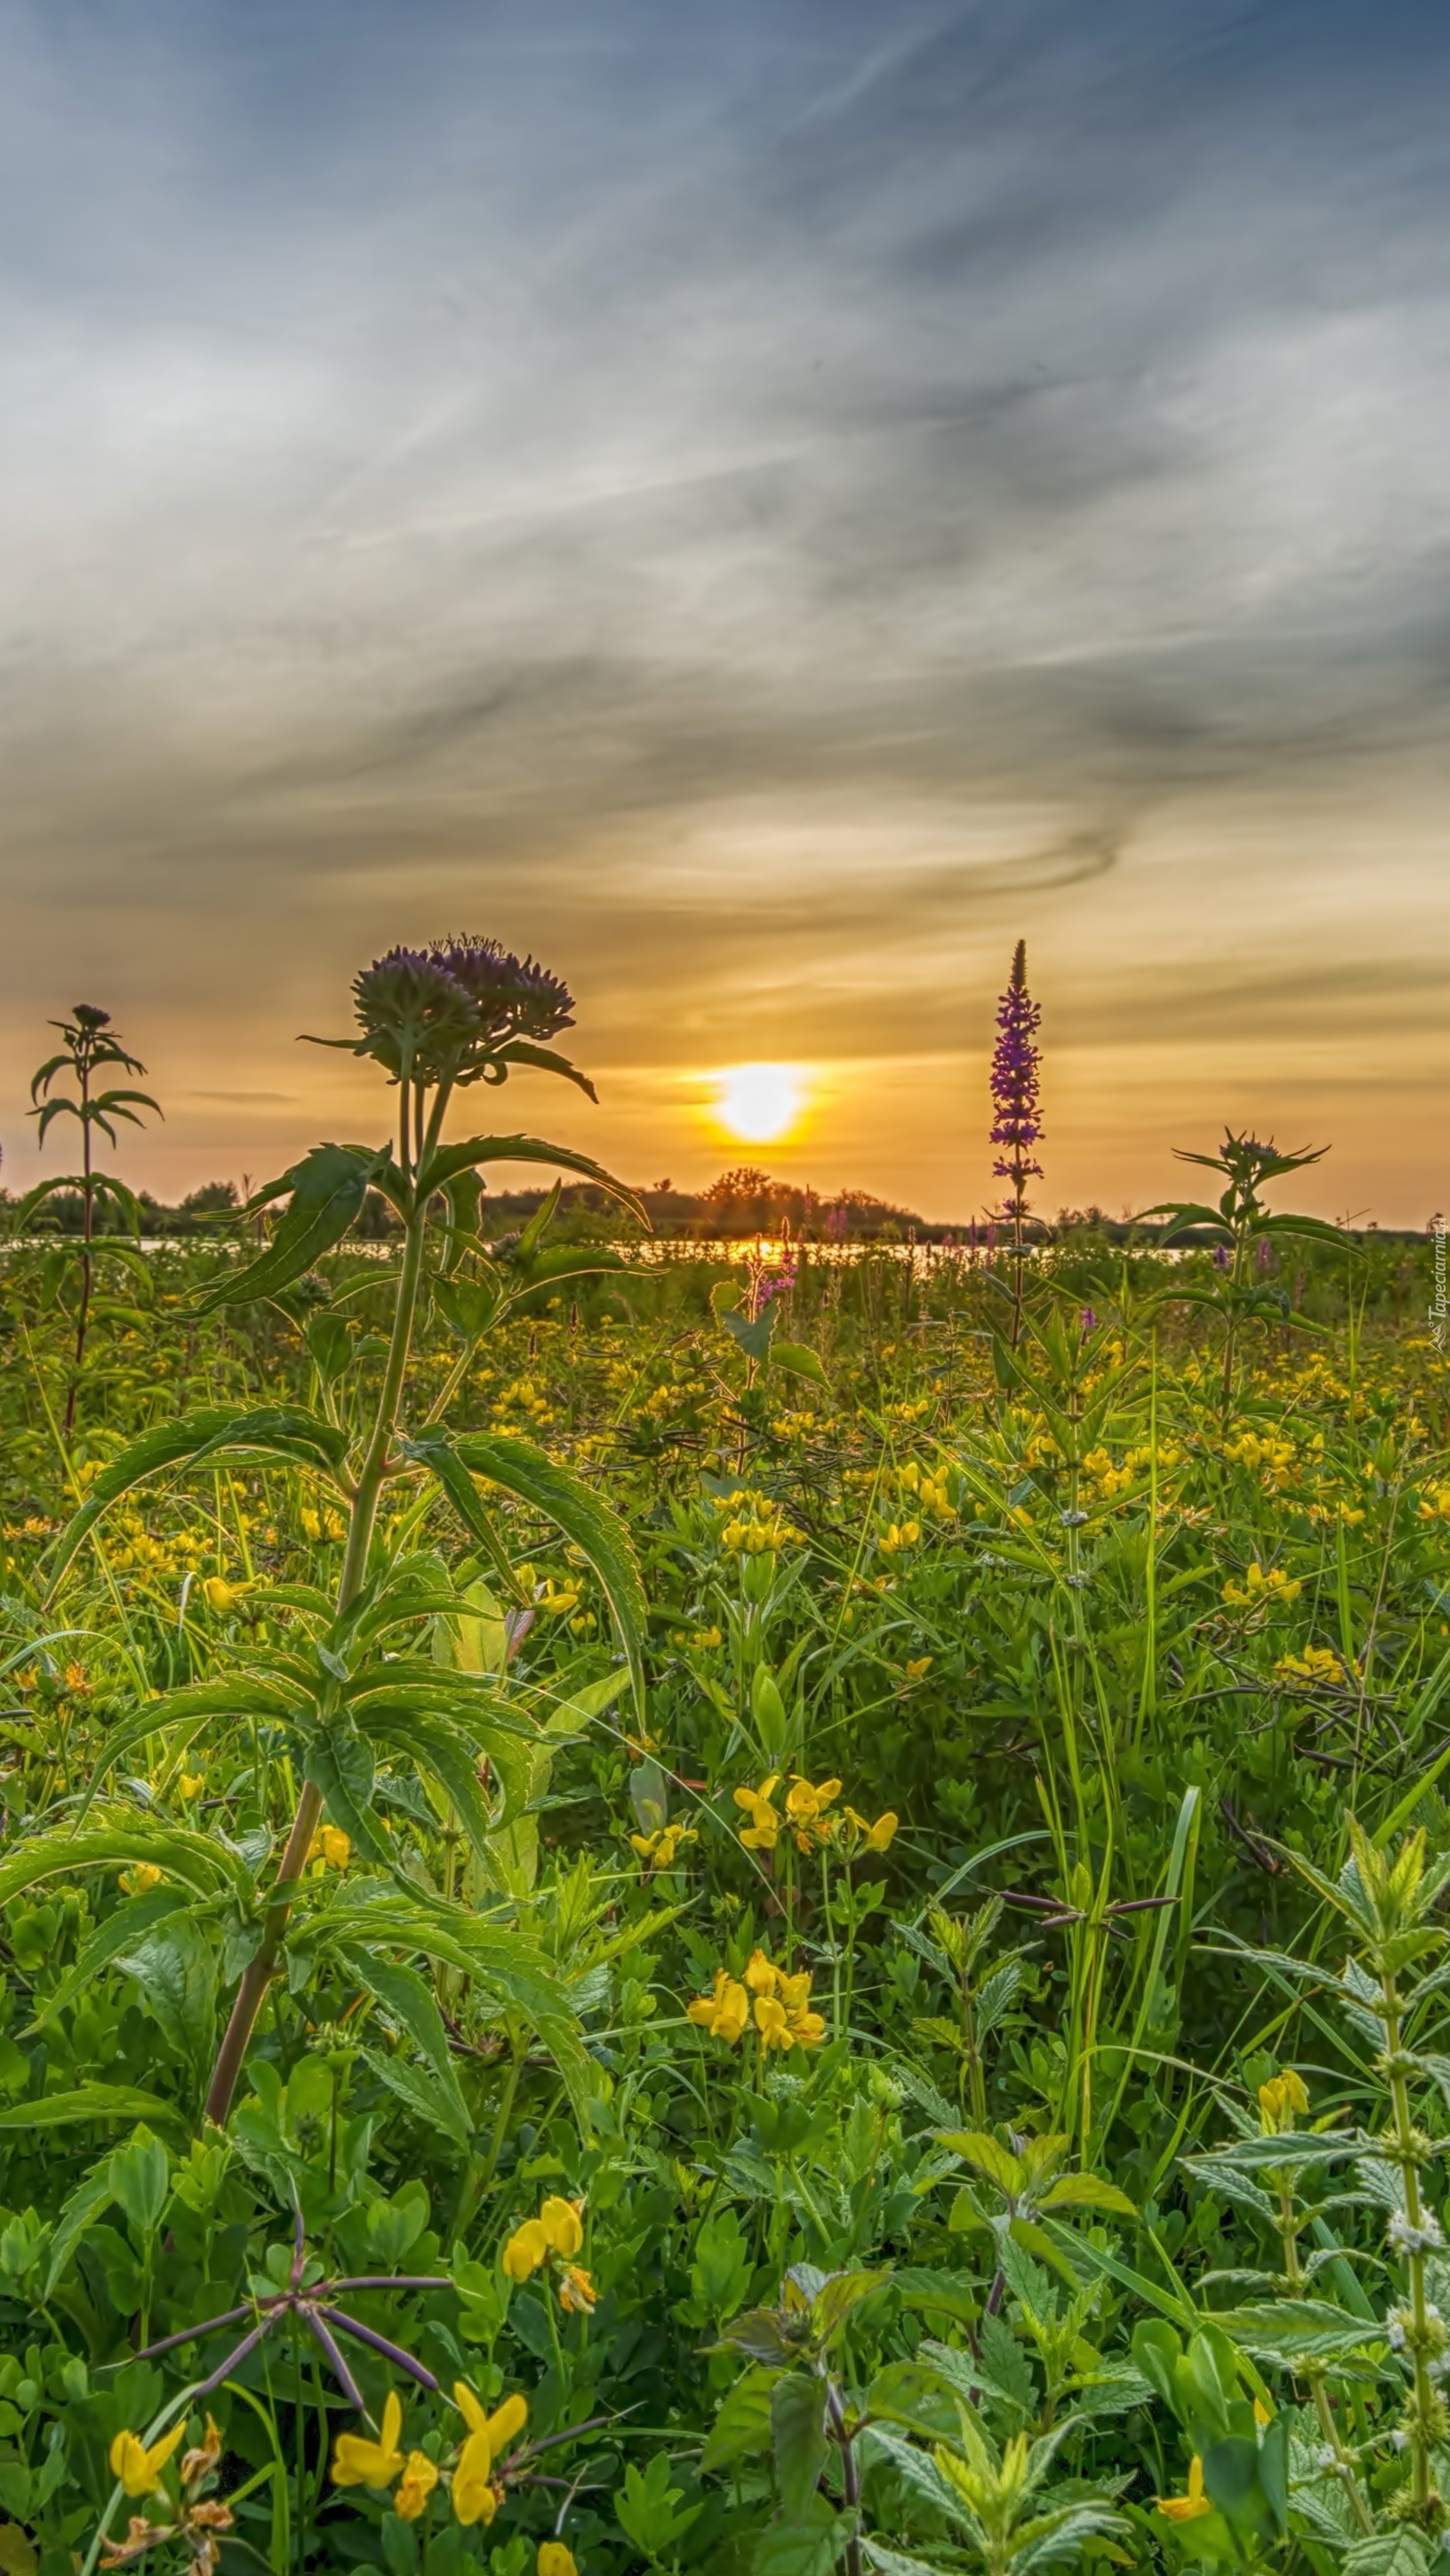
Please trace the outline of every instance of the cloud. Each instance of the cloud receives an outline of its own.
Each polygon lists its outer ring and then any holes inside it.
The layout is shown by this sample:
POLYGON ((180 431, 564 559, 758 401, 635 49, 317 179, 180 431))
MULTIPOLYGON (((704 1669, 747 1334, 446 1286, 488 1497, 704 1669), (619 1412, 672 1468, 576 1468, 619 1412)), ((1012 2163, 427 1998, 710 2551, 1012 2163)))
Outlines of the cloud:
POLYGON ((368 947, 490 901, 511 935, 587 961, 595 1024, 627 1061, 631 1021, 659 1048, 751 1051, 780 997, 821 1041, 848 1014, 862 1050, 963 1035, 1015 924, 1098 965, 1062 999, 1075 1026, 1127 1007, 1186 1032, 1267 1009, 1318 1031, 1386 989, 1428 936, 1421 820, 1444 792, 1450 468, 1441 432, 1450 367, 1443 13, 1393 0, 1370 21, 1346 0, 1135 0, 1091 17, 1064 0, 903 7, 888 35, 867 0, 787 0, 689 16, 650 0, 254 10, 143 0, 124 20, 75 8, 11 18, 0 41, 0 219, 25 250, 0 285, 0 512, 12 574, 0 730, 7 765, 10 992, 29 1001, 63 938, 171 1027, 196 1080, 220 1011, 259 1096, 277 1087, 279 1034, 368 947), (1263 921, 1304 946, 1304 855, 1320 837, 1311 960, 1267 979, 1193 966, 1218 904, 1251 888, 1263 921), (1248 871, 1220 831, 1249 805, 1279 836, 1248 871))

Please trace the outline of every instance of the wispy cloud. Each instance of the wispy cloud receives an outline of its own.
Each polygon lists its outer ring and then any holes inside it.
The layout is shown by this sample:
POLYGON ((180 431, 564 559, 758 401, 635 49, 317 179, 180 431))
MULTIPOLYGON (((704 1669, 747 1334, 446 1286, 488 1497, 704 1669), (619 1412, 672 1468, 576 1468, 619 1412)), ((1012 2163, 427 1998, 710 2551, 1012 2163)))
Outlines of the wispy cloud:
POLYGON ((1446 925, 1422 826, 1445 789, 1450 483, 1443 102, 1450 22, 1428 5, 1140 0, 1088 16, 1065 0, 903 8, 883 33, 868 0, 783 0, 687 17, 655 0, 259 10, 144 0, 122 16, 69 8, 12 16, 0 38, 0 220, 19 253, 0 282, 0 508, 11 575, 0 719, 8 786, 10 1088, 27 1048, 14 1019, 73 957, 147 1012, 195 1086, 224 1025, 261 1106, 297 1012, 316 1020, 358 951, 466 910, 559 950, 620 1062, 642 1024, 659 1050, 753 1053, 782 1001, 821 1048, 847 1012, 861 1050, 969 1043, 1009 927, 1040 939, 1072 1025, 1226 1033, 1264 1011, 1309 1034, 1368 1019, 1446 925), (1218 951, 1225 900, 1281 953, 1240 973, 1218 951))

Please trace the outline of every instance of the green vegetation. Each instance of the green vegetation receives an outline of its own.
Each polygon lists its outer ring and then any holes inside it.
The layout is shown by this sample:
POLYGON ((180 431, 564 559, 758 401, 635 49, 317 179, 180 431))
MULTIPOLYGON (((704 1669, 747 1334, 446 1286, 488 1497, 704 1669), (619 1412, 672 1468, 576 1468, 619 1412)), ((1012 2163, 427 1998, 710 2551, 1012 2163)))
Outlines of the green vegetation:
POLYGON ((121 1235, 5 1256, 0 1905, 0 2566, 13 2576, 106 2566, 489 2576, 809 2576, 1197 2565, 1413 2576, 1448 2566, 1450 2263, 1442 2243, 1450 1671, 1450 1390, 1404 1245, 1359 1248, 1275 1214, 1298 1159, 1233 1138, 1214 1163, 1226 1195, 1176 1218, 1226 1245, 1173 1256, 1074 1231, 1043 1255, 761 1249, 739 1269, 558 1238, 551 1203, 489 1245, 479 1181, 496 1160, 609 1177, 517 1132, 469 1137, 456 1095, 525 1070, 581 1079, 551 1048, 569 1001, 538 969, 459 943, 359 978, 359 1047, 392 1081, 393 1147, 320 1146, 215 1238, 146 1254, 121 1235), (380 1194, 393 1229, 358 1241, 380 1194))

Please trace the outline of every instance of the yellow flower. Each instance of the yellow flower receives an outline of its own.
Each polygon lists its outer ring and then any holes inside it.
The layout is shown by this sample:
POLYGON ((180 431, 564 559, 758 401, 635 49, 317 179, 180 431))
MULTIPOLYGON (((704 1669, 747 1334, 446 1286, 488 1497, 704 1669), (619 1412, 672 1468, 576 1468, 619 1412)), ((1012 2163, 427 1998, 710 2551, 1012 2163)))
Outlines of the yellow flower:
POLYGON ((340 1871, 348 1867, 351 1851, 350 1837, 341 1829, 325 1823, 318 1828, 309 1849, 308 1860, 317 1860, 340 1871))
POLYGON ((225 1616, 235 1608, 239 1597, 237 1590, 219 1577, 212 1576, 205 1579, 201 1586, 203 1597, 209 1609, 218 1616, 225 1616))
POLYGON ((548 2235, 539 2218, 532 2218, 522 2223, 509 2238, 503 2250, 502 2264, 507 2276, 516 2283, 523 2283, 546 2261, 550 2248, 548 2235))
POLYGON ((407 2456, 402 2477, 393 2500, 393 2508, 402 2519, 411 2521, 418 2518, 424 2510, 429 2496, 438 2482, 439 2470, 422 2450, 414 2449, 407 2456))
POLYGON ((768 1995, 773 1993, 779 1980, 779 1972, 764 1953, 758 1947, 752 1954, 744 1973, 746 1986, 756 1995, 768 1995))
POLYGON ((178 1792, 183 1801, 189 1803, 195 1800, 201 1793, 205 1785, 205 1773, 189 1773, 183 1770, 178 1777, 178 1792))
POLYGON ((1309 2097, 1302 2079, 1292 2068, 1278 2074, 1259 2087, 1258 2096, 1263 2130, 1266 2135, 1287 2134, 1293 2130, 1295 2114, 1308 2113, 1309 2097))
POLYGON ((794 2037, 789 2025, 784 2005, 775 1996, 763 1995, 756 1998, 754 2016, 764 2051, 775 2047, 787 2052, 794 2044, 794 2037))
POLYGON ((1190 2464, 1187 2495, 1154 2499, 1158 2512, 1173 2521, 1184 2522, 1212 2512, 1213 2507, 1203 2488, 1203 2471, 1201 2457, 1195 2453, 1190 2464))
MULTIPOLYGON (((159 1866, 149 1862, 141 1862, 119 1873, 119 1884, 125 1894, 134 1896, 146 1893, 160 1883, 163 1875, 159 1866)), ((137 2493, 146 2491, 137 2489, 137 2493)))
POLYGON ((751 1822, 740 1834, 741 1843, 748 1848, 773 1851, 778 1840, 781 1820, 771 1803, 771 1794, 778 1784, 779 1775, 771 1775, 758 1791, 742 1785, 734 1790, 734 1803, 750 1814, 751 1822))
POLYGON ((64 1687, 67 1693, 77 1694, 87 1692, 90 1688, 85 1667, 78 1663, 71 1663, 66 1666, 64 1674, 64 1687))
POLYGON ((402 2420, 402 2405, 395 2391, 389 2391, 384 2408, 379 2440, 352 2434, 341 2435, 336 2444, 332 2469, 333 2483, 343 2486, 362 2484, 374 2489, 387 2488, 405 2467, 398 2445, 402 2420))
POLYGON ((674 1865, 680 1845, 699 1839, 696 1829, 680 1825, 668 1825, 647 1836, 632 1832, 629 1839, 632 1846, 646 1864, 650 1872, 668 1869, 674 1865))
POLYGON ((557 2540, 548 2540, 540 2543, 537 2555, 537 2576, 578 2576, 577 2566, 573 2554, 565 2544, 557 2540))
POLYGON ((453 2472, 451 2495, 456 2520, 467 2528, 476 2523, 492 2524, 501 2493, 492 2479, 493 2458, 521 2431, 527 2419, 527 2400, 515 2392, 490 2415, 467 2384, 459 2380, 454 2387, 454 2399, 470 2429, 453 2472))
POLYGON ((692 2022, 733 2045, 740 2038, 748 2020, 749 1998, 743 1985, 730 1978, 725 1967, 717 1969, 713 1993, 695 1998, 687 2008, 687 2016, 692 2022))
POLYGON ((580 2214, 582 2205, 559 2196, 551 2196, 545 2199, 539 2214, 539 2223, 543 2228, 553 2251, 567 2260, 579 2251, 583 2242, 583 2228, 580 2214))
POLYGON ((127 2497, 137 2498, 162 2491, 161 2471, 185 2436, 185 2417, 148 2449, 139 2436, 130 2430, 123 2430, 116 2435, 110 2448, 109 2461, 113 2475, 119 2479, 127 2497))
POLYGON ((839 1795, 842 1784, 839 1779, 830 1779, 816 1786, 795 1774, 785 1800, 787 1814, 796 1826, 812 1828, 820 1838, 825 1836, 827 1812, 839 1795))
POLYGON ((597 2302, 597 2294, 588 2271, 577 2265, 569 2265, 559 2285, 559 2300, 561 2308, 567 2313, 587 2314, 597 2302))
POLYGON ((907 1660, 904 1667, 904 1677, 909 1684, 913 1684, 923 1679, 930 1670, 934 1660, 932 1656, 927 1655, 907 1660))
POLYGON ((898 1829, 899 1818, 894 1811, 886 1811, 871 1825, 849 1805, 845 1811, 848 1821, 862 1837, 864 1848, 877 1852, 885 1852, 898 1829))

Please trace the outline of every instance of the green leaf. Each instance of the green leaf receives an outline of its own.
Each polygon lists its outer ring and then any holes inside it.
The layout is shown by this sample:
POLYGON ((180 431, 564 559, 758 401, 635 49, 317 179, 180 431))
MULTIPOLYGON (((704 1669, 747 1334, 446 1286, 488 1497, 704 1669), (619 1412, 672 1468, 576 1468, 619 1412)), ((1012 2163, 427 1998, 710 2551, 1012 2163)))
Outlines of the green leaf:
POLYGON ((987 2133, 945 2132, 940 2135, 940 2143, 962 2158, 1009 2196, 1020 2195, 1024 2180, 1024 2169, 1019 2159, 987 2133))
POLYGON ((452 2132, 466 2148, 471 2139, 472 2126, 453 2065, 447 2034, 435 1998, 424 1980, 412 1968, 380 1958, 374 1951, 358 1944, 342 1946, 337 1954, 349 1974, 402 2024, 427 2062, 440 2092, 450 2103, 452 2132))
POLYGON ((818 1354, 807 1346, 792 1342, 777 1342, 772 1344, 768 1355, 771 1366, 811 1381, 827 1389, 829 1382, 824 1365, 818 1354))
POLYGON ((825 2430, 826 2389, 823 2380, 813 2373, 792 2372, 777 2380, 770 2397, 772 2437, 778 2490, 784 2519, 800 2521, 816 2491, 829 2446, 825 2430))
POLYGON ((229 1887, 244 1901, 250 1897, 252 1882, 244 1861, 217 1838, 141 1822, 130 1814, 118 1820, 108 1817, 79 1834, 61 1828, 19 1845, 0 1865, 0 1906, 50 1877, 108 1864, 120 1867, 152 1864, 204 1897, 229 1887))
POLYGON ((771 2393, 778 2381, 778 2372, 758 2363, 747 2370, 725 2396, 703 2449, 700 2466, 704 2472, 716 2471, 740 2457, 769 2451, 772 2441, 771 2393))
POLYGON ((347 1834, 355 1846, 391 1871, 395 1863, 386 1838, 371 1807, 374 1767, 370 1746, 350 1717, 335 1718, 309 1738, 306 1751, 305 1777, 322 1792, 331 1821, 347 1834))
POLYGON ((1044 2211, 1071 2207, 1105 2210, 1131 2218, 1138 2216, 1135 2205, 1119 2187, 1090 2174, 1078 2173, 1060 2176, 1042 2196, 1038 2205, 1044 2211))
POLYGON ((66 2271, 76 2249, 112 2198, 111 2160, 106 2156, 81 2183, 65 2202, 53 2231, 49 2248, 44 2297, 49 2302, 66 2271))
POLYGON ((812 2308, 812 2330, 823 2347, 834 2337, 857 2306, 874 2294, 891 2276, 890 2266, 838 2272, 829 2277, 817 2295, 812 2308))
POLYGON ((0 2132, 80 2125, 93 2120, 152 2121, 187 2126, 182 2108, 136 2087, 89 2081, 79 2086, 0 2109, 0 2132))
POLYGON ((555 1521, 587 1558, 607 1597, 630 1669, 641 1723, 646 1711, 644 1651, 648 1607, 631 1538, 625 1522, 578 1475, 553 1463, 534 1444, 502 1434, 468 1434, 450 1442, 442 1432, 400 1443, 403 1454, 432 1470, 468 1527, 482 1537, 487 1526, 471 1481, 476 1474, 490 1480, 555 1521))
POLYGON ((819 2496, 815 2501, 818 2509, 807 2522, 780 2519, 768 2525, 758 2541, 750 2562, 751 2576, 827 2576, 854 2525, 853 2517, 838 2515, 819 2496))
POLYGON ((330 1383, 342 1375, 352 1362, 355 1349, 353 1337, 343 1317, 324 1311, 310 1317, 304 1329, 304 1341, 323 1381, 330 1383))
POLYGON ((955 2399, 944 2389, 940 2374, 916 2359, 889 2362, 870 2383, 867 2395, 867 2410, 873 2420, 896 2423, 932 2442, 950 2439, 957 2431, 958 2420, 955 2399))
POLYGON ((200 2075, 210 2060, 214 2038, 217 1961, 214 1953, 196 1924, 185 1918, 149 1933, 132 1951, 118 1954, 114 1966, 137 1980, 146 2006, 170 2047, 200 2075))
POLYGON ((417 1192, 420 1201, 446 1186, 454 1176, 477 1166, 498 1162, 522 1162, 547 1165, 577 1174, 602 1188, 633 1213, 648 1231, 649 1217, 636 1194, 588 1156, 531 1136, 478 1136, 438 1150, 418 1175, 417 1192))
POLYGON ((718 1321, 749 1359, 757 1363, 765 1363, 771 1356, 771 1344, 776 1310, 770 1305, 752 1322, 731 1305, 716 1308, 718 1321))
POLYGON ((430 2133, 442 2129, 465 2154, 472 2145, 472 2131, 458 2101, 427 2072, 407 2060, 380 2049, 367 2048, 364 2052, 367 2064, 392 2093, 408 2107, 430 2133))
POLYGON ((79 1546, 109 1505, 147 1479, 170 1468, 225 1454, 273 1457, 306 1467, 334 1482, 348 1444, 345 1433, 302 1408, 281 1406, 246 1410, 211 1406, 155 1426, 116 1457, 94 1481, 84 1503, 58 1538, 49 1581, 52 1590, 79 1546))
POLYGON ((239 1273, 218 1282, 197 1304, 198 1313, 278 1295, 340 1241, 363 1207, 370 1184, 390 1157, 390 1148, 376 1150, 325 1143, 313 1149, 274 1186, 271 1195, 290 1188, 290 1203, 265 1253, 239 1273))
POLYGON ((118 1954, 188 1902, 187 1893, 177 1886, 162 1884, 122 1904, 99 1924, 79 1952, 72 1968, 52 1992, 41 2001, 27 2029, 37 2031, 87 1989, 118 1954))
POLYGON ((134 2227, 143 2235, 155 2235, 170 2196, 171 2157, 165 2145, 141 2124, 127 2143, 113 2151, 109 2166, 110 2192, 134 2227))
POLYGON ((378 1880, 359 1880, 334 1895, 327 1914, 331 1938, 409 1949, 472 1976, 533 2027, 554 2057, 580 2125, 588 2132, 591 2068, 567 1994, 535 1943, 525 1935, 421 1890, 378 1880))
POLYGON ((591 1081, 566 1058, 552 1050, 544 1048, 531 1041, 516 1037, 498 1051, 497 1061, 545 1070, 569 1080, 582 1090, 591 1101, 597 1102, 597 1094, 591 1081))

